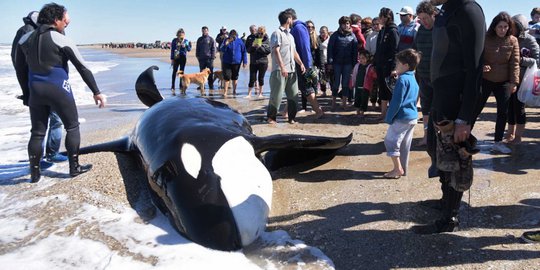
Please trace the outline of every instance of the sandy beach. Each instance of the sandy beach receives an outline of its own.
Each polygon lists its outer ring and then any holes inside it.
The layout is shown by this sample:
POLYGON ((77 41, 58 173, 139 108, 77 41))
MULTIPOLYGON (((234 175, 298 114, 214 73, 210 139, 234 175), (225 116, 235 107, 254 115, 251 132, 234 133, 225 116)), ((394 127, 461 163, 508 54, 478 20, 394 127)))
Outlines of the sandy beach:
MULTIPOLYGON (((357 118, 353 110, 329 112, 330 98, 318 98, 327 112, 323 119, 315 119, 311 112, 299 114, 297 124, 291 125, 280 118, 277 125, 269 125, 263 120, 268 99, 245 99, 240 97, 219 100, 242 112, 250 122, 256 135, 263 136, 282 133, 334 136, 353 134, 353 141, 328 163, 306 170, 302 165, 273 172, 274 196, 267 230, 283 230, 313 246, 322 250, 335 264, 335 269, 530 269, 537 269, 540 264, 540 245, 522 243, 518 237, 526 230, 539 229, 540 225, 540 108, 528 108, 528 121, 523 143, 512 147, 512 155, 496 155, 490 152, 495 124, 495 105, 491 99, 472 133, 480 140, 481 152, 474 157, 475 179, 471 190, 464 194, 461 210, 461 228, 459 232, 422 236, 414 234, 411 229, 412 225, 429 223, 439 217, 437 211, 418 205, 419 201, 441 198, 439 180, 426 178, 430 160, 424 147, 412 146, 408 175, 396 180, 383 179, 383 174, 392 169, 391 160, 386 155, 383 141, 388 125, 375 122, 378 112, 368 111, 365 122, 357 118)), ((119 205, 136 208, 141 207, 138 197, 138 186, 129 180, 143 177, 129 157, 123 154, 97 153, 81 157, 82 163, 93 163, 94 170, 75 178, 48 182, 48 186, 27 196, 67 196, 74 200, 115 211, 119 205)), ((111 106, 100 111, 95 106, 81 106, 79 114, 87 120, 82 126, 82 146, 113 140, 130 132, 144 108, 141 104, 128 113, 111 106)), ((90 223, 65 230, 67 234, 78 231, 80 237, 102 241, 112 250, 150 262, 156 258, 131 254, 125 243, 105 238, 90 223)), ((92 48, 132 57, 155 58, 168 63, 170 50, 152 49, 102 49, 100 45, 92 48)), ((45 214, 31 213, 39 223, 45 224, 51 219, 60 218, 74 206, 57 204, 52 200, 47 206, 53 209, 45 214)), ((16 192, 32 185, 23 177, 15 180, 18 184, 1 187, 10 192, 16 192)), ((291 264, 289 269, 326 269, 309 263, 303 266, 291 264)), ((422 135, 422 123, 415 127, 413 146, 419 141, 422 135)), ((199 66, 192 50, 188 57, 188 66, 199 66)), ((4 246, 2 252, 8 252, 16 247, 4 246)), ((29 237, 47 237, 46 233, 29 237)), ((53 174, 45 174, 46 177, 60 177, 53 174)), ((170 92, 164 92, 165 97, 170 98, 170 92)))

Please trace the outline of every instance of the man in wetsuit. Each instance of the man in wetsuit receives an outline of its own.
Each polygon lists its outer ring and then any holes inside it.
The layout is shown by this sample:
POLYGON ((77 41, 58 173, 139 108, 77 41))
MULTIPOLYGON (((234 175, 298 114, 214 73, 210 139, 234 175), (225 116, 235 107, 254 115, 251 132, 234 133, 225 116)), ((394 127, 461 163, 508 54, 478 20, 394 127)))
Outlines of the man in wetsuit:
MULTIPOLYGON (((46 148, 46 160, 50 162, 62 162, 67 160, 67 157, 59 153, 60 145, 62 137, 62 123, 60 117, 53 111, 51 111, 49 117, 49 127, 47 137, 46 148)), ((16 51, 18 43, 23 35, 29 32, 34 31, 37 27, 37 21, 39 13, 36 11, 31 11, 27 16, 22 19, 25 25, 19 28, 13 41, 12 45, 11 56, 13 65, 15 68, 16 55, 16 51)), ((23 100, 24 105, 28 106, 28 96, 23 95, 16 97, 23 100)))
POLYGON ((474 146, 475 140, 471 133, 471 125, 474 121, 475 115, 475 105, 480 95, 480 90, 482 74, 482 56, 486 26, 483 12, 480 6, 473 0, 430 0, 434 6, 442 5, 439 13, 436 17, 433 29, 433 48, 430 69, 433 92, 433 97, 428 134, 428 152, 432 158, 432 167, 429 172, 430 177, 440 176, 442 199, 436 201, 438 208, 442 209, 443 217, 430 225, 414 226, 413 231, 422 234, 428 234, 455 231, 459 225, 458 214, 463 192, 469 189, 472 184, 473 174, 471 153, 475 152, 474 146))
POLYGON ((91 169, 92 165, 79 165, 78 158, 80 139, 78 114, 72 91, 68 80, 68 60, 72 62, 80 74, 83 80, 94 94, 93 98, 100 108, 105 107, 106 99, 100 92, 91 71, 87 68, 74 42, 62 34, 70 21, 67 11, 63 6, 52 3, 44 6, 39 13, 38 22, 39 26, 35 31, 28 33, 21 38, 17 47, 15 66, 19 82, 24 94, 29 97, 28 103, 30 112, 32 126, 30 140, 28 146, 31 176, 31 182, 36 182, 40 180, 40 161, 43 150, 42 146, 47 126, 48 117, 51 110, 57 112, 65 126, 67 132, 65 144, 68 155, 70 169, 69 173, 73 177, 86 172, 91 169))

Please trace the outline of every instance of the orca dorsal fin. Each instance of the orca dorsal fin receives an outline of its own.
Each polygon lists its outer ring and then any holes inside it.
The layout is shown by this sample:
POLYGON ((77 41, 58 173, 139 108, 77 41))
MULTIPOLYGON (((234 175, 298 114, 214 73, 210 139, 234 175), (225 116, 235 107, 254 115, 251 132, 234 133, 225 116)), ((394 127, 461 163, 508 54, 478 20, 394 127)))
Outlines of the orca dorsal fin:
POLYGON ((154 77, 153 70, 159 70, 159 67, 154 65, 148 68, 140 74, 136 82, 135 87, 137 95, 141 102, 150 107, 164 99, 160 93, 156 86, 154 77))

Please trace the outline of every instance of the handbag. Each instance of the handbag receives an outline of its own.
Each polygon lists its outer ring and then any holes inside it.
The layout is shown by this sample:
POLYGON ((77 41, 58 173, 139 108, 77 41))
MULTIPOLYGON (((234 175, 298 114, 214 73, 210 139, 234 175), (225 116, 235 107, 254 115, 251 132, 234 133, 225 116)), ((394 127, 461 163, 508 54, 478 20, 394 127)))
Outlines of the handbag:
POLYGON ((536 64, 528 67, 525 73, 517 94, 519 100, 529 107, 540 107, 540 72, 536 64))

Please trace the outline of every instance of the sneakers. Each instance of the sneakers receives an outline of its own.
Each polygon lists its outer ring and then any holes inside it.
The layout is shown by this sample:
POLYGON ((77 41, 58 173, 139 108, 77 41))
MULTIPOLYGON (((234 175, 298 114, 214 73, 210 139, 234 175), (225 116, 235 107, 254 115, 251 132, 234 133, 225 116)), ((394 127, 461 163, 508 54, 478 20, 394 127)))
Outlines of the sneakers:
POLYGON ((540 231, 530 231, 528 232, 524 232, 521 237, 522 240, 528 243, 540 243, 540 231))
POLYGON ((57 153, 53 155, 47 155, 46 160, 46 161, 51 162, 57 163, 62 162, 64 162, 68 160, 67 156, 63 155, 59 153, 57 153))
POLYGON ((513 151, 502 142, 495 142, 490 151, 497 152, 504 154, 509 154, 513 151))

